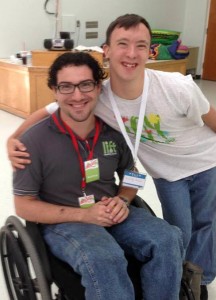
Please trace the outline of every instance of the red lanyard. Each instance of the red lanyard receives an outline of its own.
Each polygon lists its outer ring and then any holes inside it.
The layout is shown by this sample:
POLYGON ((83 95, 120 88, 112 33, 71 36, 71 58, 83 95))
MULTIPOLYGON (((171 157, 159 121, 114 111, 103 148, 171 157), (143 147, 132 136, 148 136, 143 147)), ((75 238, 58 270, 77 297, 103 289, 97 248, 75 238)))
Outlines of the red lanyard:
MULTIPOLYGON (((77 138, 69 126, 62 120, 63 126, 60 123, 55 114, 52 114, 52 116, 53 120, 60 131, 65 134, 68 132, 70 136, 72 144, 74 147, 77 153, 79 161, 82 178, 81 187, 83 192, 83 194, 86 186, 85 172, 83 160, 79 150, 79 147, 78 143, 77 138)), ((89 153, 87 159, 87 160, 91 160, 93 158, 93 154, 95 146, 98 140, 100 133, 100 123, 98 119, 96 119, 95 131, 95 135, 94 135, 92 147, 91 148, 87 140, 86 141, 86 145, 89 151, 89 153)))

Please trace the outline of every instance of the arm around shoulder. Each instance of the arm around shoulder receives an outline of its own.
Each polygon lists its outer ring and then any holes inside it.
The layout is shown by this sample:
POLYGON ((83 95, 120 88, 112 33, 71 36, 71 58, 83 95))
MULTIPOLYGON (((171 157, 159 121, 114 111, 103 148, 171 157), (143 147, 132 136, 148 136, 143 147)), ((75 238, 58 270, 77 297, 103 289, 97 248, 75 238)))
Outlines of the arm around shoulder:
POLYGON ((10 137, 9 137, 7 141, 7 145, 8 157, 11 162, 13 168, 24 168, 24 165, 30 163, 30 160, 28 159, 29 155, 26 151, 26 146, 17 139, 29 128, 33 125, 35 124, 49 115, 45 107, 35 112, 26 119, 10 137))

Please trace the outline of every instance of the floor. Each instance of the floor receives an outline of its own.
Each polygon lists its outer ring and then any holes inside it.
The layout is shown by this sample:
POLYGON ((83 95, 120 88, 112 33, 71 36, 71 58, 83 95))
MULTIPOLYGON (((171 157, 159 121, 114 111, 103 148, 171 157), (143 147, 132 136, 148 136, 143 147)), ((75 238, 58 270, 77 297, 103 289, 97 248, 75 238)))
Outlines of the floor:
MULTIPOLYGON (((7 216, 14 214, 13 199, 12 192, 12 170, 9 162, 7 157, 6 148, 6 140, 23 121, 24 120, 13 115, 0 110, 0 138, 1 136, 0 145, 0 172, 1 176, 0 185, 0 227, 2 226, 7 216)), ((157 215, 158 217, 162 217, 161 209, 160 204, 158 200, 154 186, 150 177, 148 177, 145 188, 140 194, 150 205, 157 215)), ((203 92, 212 104, 212 105, 216 107, 216 82, 200 80, 196 80, 196 83, 199 85, 203 92)), ((0 282, 1 300, 9 300, 6 290, 4 280, 2 274, 2 270, 0 265, 0 282)), ((216 300, 216 280, 208 287, 209 293, 209 300, 216 300)), ((141 165, 139 169, 142 169, 141 165)))

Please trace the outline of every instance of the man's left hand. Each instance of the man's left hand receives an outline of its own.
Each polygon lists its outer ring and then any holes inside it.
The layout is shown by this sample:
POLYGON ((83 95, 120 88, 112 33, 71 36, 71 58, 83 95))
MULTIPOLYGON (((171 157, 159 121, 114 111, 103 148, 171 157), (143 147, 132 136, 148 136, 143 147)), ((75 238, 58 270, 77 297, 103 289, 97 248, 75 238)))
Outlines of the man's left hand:
POLYGON ((110 213, 110 219, 117 224, 122 222, 127 218, 129 214, 129 210, 125 202, 117 196, 116 196, 112 198, 102 197, 101 202, 102 200, 107 207, 106 210, 106 212, 110 213))

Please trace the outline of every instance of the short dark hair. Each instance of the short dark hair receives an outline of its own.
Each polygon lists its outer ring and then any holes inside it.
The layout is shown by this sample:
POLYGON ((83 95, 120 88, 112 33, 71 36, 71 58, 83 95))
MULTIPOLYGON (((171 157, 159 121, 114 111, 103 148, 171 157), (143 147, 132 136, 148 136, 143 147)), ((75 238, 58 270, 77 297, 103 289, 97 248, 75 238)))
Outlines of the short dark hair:
POLYGON ((55 59, 49 70, 48 77, 48 87, 51 88, 57 86, 57 73, 62 69, 65 67, 70 66, 81 66, 85 65, 89 67, 92 71, 93 77, 96 83, 99 83, 108 76, 106 74, 105 72, 100 65, 99 62, 86 52, 66 52, 55 59))
POLYGON ((127 14, 120 16, 111 23, 108 27, 106 33, 106 44, 109 45, 110 43, 110 38, 112 33, 116 27, 119 28, 123 27, 126 30, 132 27, 134 27, 141 23, 145 25, 149 31, 150 37, 152 37, 152 33, 151 28, 148 22, 143 17, 136 14, 127 14))

